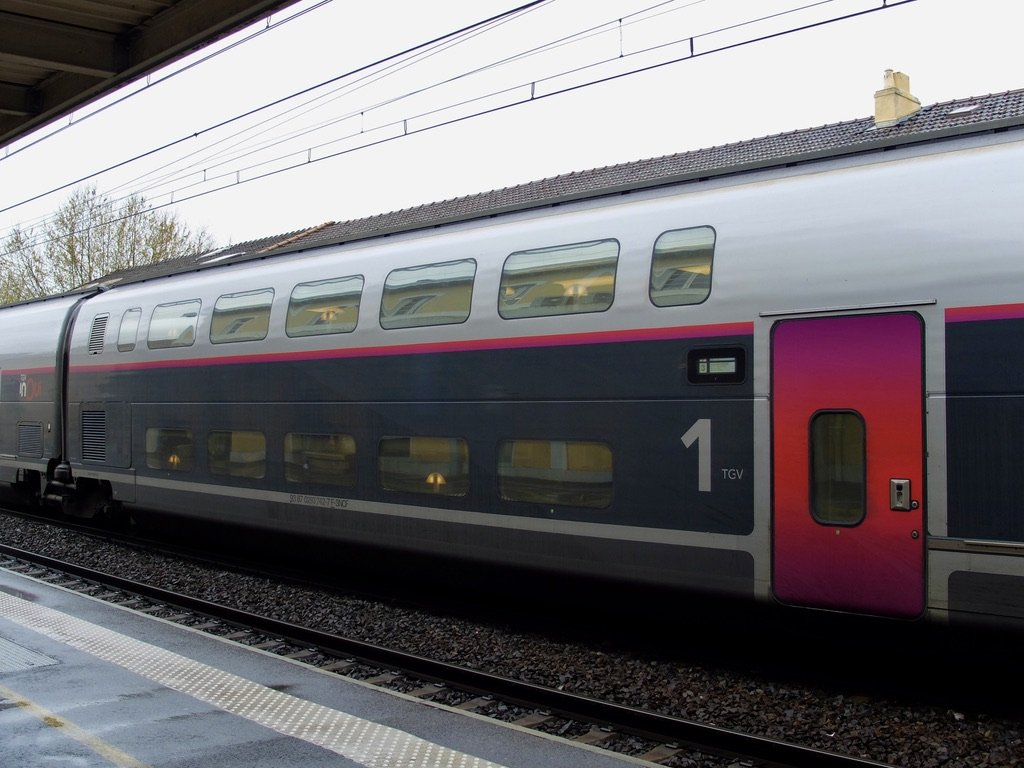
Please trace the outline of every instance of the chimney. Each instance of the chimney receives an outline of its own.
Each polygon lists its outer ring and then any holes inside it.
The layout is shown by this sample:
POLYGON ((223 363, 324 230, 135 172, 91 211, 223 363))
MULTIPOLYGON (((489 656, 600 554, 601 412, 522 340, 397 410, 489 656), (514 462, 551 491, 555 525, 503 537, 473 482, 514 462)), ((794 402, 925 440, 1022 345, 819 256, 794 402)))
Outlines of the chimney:
POLYGON ((884 76, 884 89, 874 92, 875 110, 874 117, 875 127, 881 128, 895 125, 917 112, 921 109, 921 102, 910 93, 908 74, 886 70, 884 76))

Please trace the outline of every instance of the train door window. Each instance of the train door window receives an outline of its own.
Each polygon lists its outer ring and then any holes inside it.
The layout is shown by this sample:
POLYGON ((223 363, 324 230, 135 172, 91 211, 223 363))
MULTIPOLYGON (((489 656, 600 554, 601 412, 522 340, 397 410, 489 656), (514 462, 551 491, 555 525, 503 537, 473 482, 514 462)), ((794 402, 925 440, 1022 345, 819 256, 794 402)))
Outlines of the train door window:
POLYGON ((380 312, 380 324, 385 329, 393 329, 463 323, 469 318, 473 285, 477 265, 474 259, 463 260, 392 270, 385 280, 380 312))
POLYGON ((607 239, 511 253, 503 266, 498 307, 500 316, 507 319, 606 311, 613 302, 619 250, 619 242, 613 239, 607 239))
POLYGON ((266 338, 268 333, 274 290, 266 289, 223 295, 215 303, 210 331, 210 341, 215 344, 248 341, 258 341, 266 338))
POLYGON ((133 351, 136 345, 138 330, 140 324, 142 311, 140 307, 126 310, 122 317, 119 329, 117 343, 117 348, 119 352, 126 352, 133 351))
POLYGON ((154 310, 150 322, 147 340, 147 344, 150 349, 158 349, 191 346, 195 341, 201 302, 199 299, 158 305, 154 310))
POLYGON ((462 438, 413 436, 415 437, 385 437, 380 440, 378 452, 378 467, 381 486, 386 490, 448 496, 466 496, 469 490, 468 443, 462 438))
POLYGON ((826 525, 857 525, 863 520, 866 512, 866 464, 865 423, 861 415, 851 411, 824 411, 814 414, 810 426, 811 476, 811 512, 816 521, 826 525))
POLYGON ((191 430, 176 428, 147 428, 146 433, 146 466, 152 469, 186 472, 191 471, 194 466, 194 444, 191 430))
POLYGON ((209 471, 213 475, 248 478, 261 478, 265 477, 266 455, 266 442, 263 433, 255 431, 215 431, 208 434, 207 445, 209 471))
POLYGON ((350 487, 356 485, 356 444, 353 436, 342 434, 311 434, 289 433, 285 436, 284 451, 285 473, 286 481, 292 483, 333 485, 350 487))
POLYGON ((702 226, 688 229, 672 230, 662 233, 655 242, 650 275, 650 297, 653 304, 662 307, 698 304, 706 300, 710 292, 713 256, 715 244, 715 231, 711 227, 702 226))
POLYGON ((352 332, 356 328, 364 280, 363 276, 349 276, 299 284, 295 286, 290 297, 286 322, 286 333, 290 337, 321 335, 352 332))
POLYGON ((499 444, 498 471, 499 493, 503 500, 606 509, 611 504, 613 488, 613 458, 610 446, 601 442, 545 440, 507 440, 499 444))

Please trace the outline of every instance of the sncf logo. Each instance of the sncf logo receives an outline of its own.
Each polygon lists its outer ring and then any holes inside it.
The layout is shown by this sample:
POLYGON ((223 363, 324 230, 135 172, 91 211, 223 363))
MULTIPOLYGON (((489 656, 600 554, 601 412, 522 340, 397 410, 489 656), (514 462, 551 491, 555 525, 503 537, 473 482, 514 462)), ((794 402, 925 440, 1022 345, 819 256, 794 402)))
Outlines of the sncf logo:
POLYGON ((32 401, 39 399, 43 393, 43 387, 42 382, 22 374, 19 384, 19 398, 23 400, 32 401))

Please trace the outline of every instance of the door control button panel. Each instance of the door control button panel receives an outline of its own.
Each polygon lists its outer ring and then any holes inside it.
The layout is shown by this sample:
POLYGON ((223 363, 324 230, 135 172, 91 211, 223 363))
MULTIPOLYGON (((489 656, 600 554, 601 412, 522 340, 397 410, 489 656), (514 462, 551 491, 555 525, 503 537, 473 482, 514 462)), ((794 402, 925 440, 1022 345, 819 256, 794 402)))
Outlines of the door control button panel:
POLYGON ((914 506, 911 498, 910 479, 890 479, 890 508, 894 511, 910 511, 914 506))

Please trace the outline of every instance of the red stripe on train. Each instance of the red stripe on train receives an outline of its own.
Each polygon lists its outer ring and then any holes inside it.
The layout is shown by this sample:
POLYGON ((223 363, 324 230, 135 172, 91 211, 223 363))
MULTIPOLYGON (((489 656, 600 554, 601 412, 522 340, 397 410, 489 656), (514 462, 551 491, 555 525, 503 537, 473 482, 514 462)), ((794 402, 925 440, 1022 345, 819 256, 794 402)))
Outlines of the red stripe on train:
POLYGON ((481 339, 368 347, 342 348, 320 350, 209 357, 190 357, 179 359, 143 361, 109 364, 71 366, 74 372, 91 372, 259 363, 299 362, 317 360, 428 354, 587 345, 593 344, 655 341, 696 338, 710 338, 739 335, 753 335, 753 322, 736 322, 708 325, 662 328, 651 328, 537 336, 481 339))
POLYGON ((947 308, 945 312, 946 323, 963 322, 975 322, 980 321, 1024 318, 1024 303, 1006 304, 982 306, 947 308))

